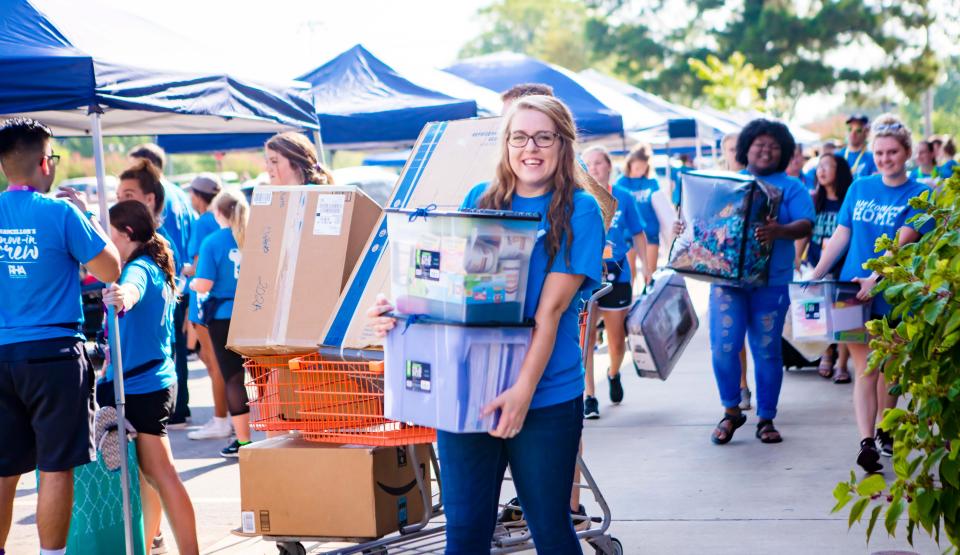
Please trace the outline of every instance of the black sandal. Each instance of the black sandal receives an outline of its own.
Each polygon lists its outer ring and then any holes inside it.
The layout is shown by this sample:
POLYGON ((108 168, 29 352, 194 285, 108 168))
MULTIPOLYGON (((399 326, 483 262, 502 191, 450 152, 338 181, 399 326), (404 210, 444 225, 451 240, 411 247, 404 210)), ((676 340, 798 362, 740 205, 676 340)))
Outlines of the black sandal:
POLYGON ((715 428, 714 432, 711 436, 711 440, 714 444, 721 445, 727 444, 731 441, 736 430, 743 426, 747 420, 747 416, 741 412, 737 414, 724 413, 725 415, 715 428), (722 427, 725 421, 730 421, 732 425, 731 429, 728 431, 722 427), (719 431, 727 436, 724 438, 719 438, 715 433, 719 431))
POLYGON ((775 428, 772 420, 760 420, 757 425, 756 437, 763 443, 768 444, 773 444, 782 442, 782 438, 778 430, 775 428), (769 436, 772 434, 776 434, 771 437, 769 436))

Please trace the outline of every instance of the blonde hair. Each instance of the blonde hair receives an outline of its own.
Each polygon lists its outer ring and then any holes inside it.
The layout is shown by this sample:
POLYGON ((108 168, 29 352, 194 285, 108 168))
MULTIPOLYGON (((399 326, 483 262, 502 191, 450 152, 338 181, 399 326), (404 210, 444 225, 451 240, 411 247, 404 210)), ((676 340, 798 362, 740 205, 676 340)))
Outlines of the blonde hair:
POLYGON ((243 194, 235 190, 229 189, 223 189, 213 201, 213 208, 228 222, 234 238, 239 248, 243 248, 245 237, 245 233, 249 217, 249 206, 246 199, 243 194))
POLYGON ((644 162, 648 165, 645 174, 641 177, 650 177, 652 170, 653 170, 651 161, 653 156, 651 146, 647 144, 638 144, 630 151, 624 163, 624 175, 630 177, 630 167, 633 162, 644 162))
POLYGON ((885 137, 890 137, 896 139, 908 152, 912 152, 912 136, 909 129, 897 116, 888 113, 882 115, 875 119, 871 126, 872 137, 874 141, 878 138, 885 137))
POLYGON ((609 222, 615 209, 613 197, 577 163, 575 151, 576 129, 572 114, 567 106, 559 99, 541 95, 530 95, 516 100, 503 119, 500 135, 501 153, 493 181, 477 203, 480 208, 493 209, 504 209, 509 206, 516 191, 518 179, 511 167, 508 141, 513 118, 521 110, 535 110, 549 117, 557 129, 558 165, 553 177, 552 189, 554 193, 547 211, 547 217, 550 227, 545 239, 545 246, 551 265, 565 238, 567 247, 564 257, 569 264, 573 235, 571 223, 574 207, 573 197, 576 190, 583 190, 594 196, 599 205, 605 222, 609 222))
POLYGON ((316 149, 307 137, 300 133, 292 132, 284 132, 271 137, 265 144, 265 148, 275 151, 289 161, 292 167, 301 173, 304 184, 333 185, 334 181, 332 173, 320 163, 316 149))
POLYGON ((600 153, 611 167, 613 166, 611 157, 607 148, 601 145, 596 145, 588 148, 581 152, 581 158, 585 158, 589 154, 595 153, 600 153))

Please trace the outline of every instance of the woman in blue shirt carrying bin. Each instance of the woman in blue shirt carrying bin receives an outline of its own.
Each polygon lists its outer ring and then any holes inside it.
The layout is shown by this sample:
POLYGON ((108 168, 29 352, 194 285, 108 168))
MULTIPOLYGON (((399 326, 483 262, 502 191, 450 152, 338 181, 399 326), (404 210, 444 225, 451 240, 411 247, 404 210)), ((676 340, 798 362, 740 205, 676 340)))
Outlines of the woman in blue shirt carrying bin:
MULTIPOLYGON (((169 245, 154 228, 154 218, 141 202, 129 200, 120 202, 110 209, 111 236, 124 262, 120 280, 104 290, 103 303, 116 306, 126 401, 126 418, 138 433, 136 442, 139 464, 146 487, 141 487, 144 519, 144 532, 148 538, 156 538, 160 531, 161 506, 165 508, 181 554, 198 554, 195 516, 192 504, 175 468, 167 434, 167 425, 172 415, 177 396, 177 377, 171 352, 176 298, 173 253, 169 245)), ((109 353, 104 379, 97 385, 97 401, 100 406, 115 406, 113 353, 109 353)))
MULTIPOLYGON (((592 186, 575 161, 576 128, 569 109, 558 99, 541 96, 529 96, 517 100, 504 118, 501 155, 493 183, 476 186, 463 201, 462 208, 481 208, 540 213, 541 230, 530 261, 524 316, 537 322, 517 383, 484 408, 485 415, 500 410, 499 424, 492 432, 459 434, 438 431, 439 456, 444 470, 444 499, 447 521, 447 553, 489 553, 496 521, 501 483, 508 463, 538 552, 561 555, 582 552, 571 521, 569 502, 582 428, 584 378, 578 321, 580 293, 593 291, 601 284, 604 222, 597 200, 586 191, 592 186)), ((383 296, 369 313, 380 336, 396 326, 394 318, 380 316, 393 308, 383 296)))

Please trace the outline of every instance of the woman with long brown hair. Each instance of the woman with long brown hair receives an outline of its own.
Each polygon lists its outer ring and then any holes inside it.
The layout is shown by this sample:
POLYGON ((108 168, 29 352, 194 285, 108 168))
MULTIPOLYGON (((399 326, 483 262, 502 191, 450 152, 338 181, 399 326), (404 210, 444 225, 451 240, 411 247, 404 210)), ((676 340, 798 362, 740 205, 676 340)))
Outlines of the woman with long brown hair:
MULTIPOLYGON (((172 414, 177 395, 177 376, 171 354, 176 296, 173 253, 168 243, 155 229, 154 218, 143 203, 129 199, 110 208, 111 237, 121 256, 123 267, 120 279, 104 290, 103 301, 124 314, 118 321, 126 404, 126 418, 137 431, 136 445, 141 473, 141 488, 145 533, 148 538, 156 538, 160 532, 161 508, 165 508, 180 554, 198 554, 195 514, 187 492, 176 471, 167 434, 167 424, 172 414)), ((104 379, 97 385, 97 401, 100 406, 114 406, 114 365, 108 354, 104 379)))
POLYGON ((274 136, 265 143, 265 157, 271 185, 302 185, 306 184, 325 185, 333 185, 334 181, 332 173, 320 163, 317 150, 307 137, 300 133, 292 132, 284 132, 274 136))
MULTIPOLYGON (((541 234, 535 245, 530 264, 524 315, 537 323, 516 384, 483 409, 485 414, 500 411, 499 425, 489 433, 456 434, 438 431, 439 454, 444 470, 447 547, 449 553, 488 553, 496 519, 501 481, 508 464, 538 552, 564 555, 582 553, 571 520, 570 495, 582 429, 584 377, 578 325, 579 299, 601 285, 604 242, 604 222, 598 202, 590 192, 597 185, 577 164, 575 156, 576 130, 570 110, 558 99, 542 96, 530 96, 517 99, 503 119, 501 153, 493 182, 476 186, 462 203, 462 208, 487 208, 541 213, 541 234)), ((379 333, 384 334, 395 326, 395 319, 380 316, 392 308, 384 297, 369 312, 379 333)))

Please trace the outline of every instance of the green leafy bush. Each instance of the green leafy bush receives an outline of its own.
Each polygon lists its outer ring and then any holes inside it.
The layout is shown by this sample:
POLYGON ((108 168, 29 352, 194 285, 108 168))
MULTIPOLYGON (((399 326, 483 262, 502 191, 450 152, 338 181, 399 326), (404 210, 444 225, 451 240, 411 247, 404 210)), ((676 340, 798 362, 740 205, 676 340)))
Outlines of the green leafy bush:
POLYGON ((848 520, 851 527, 868 515, 866 534, 868 543, 881 514, 887 533, 895 535, 900 519, 906 515, 906 538, 913 545, 913 533, 918 526, 940 543, 942 529, 953 552, 960 544, 960 297, 960 177, 959 173, 950 179, 932 197, 926 194, 912 200, 910 205, 923 212, 914 219, 921 225, 934 221, 934 228, 915 244, 898 247, 896 238, 882 237, 875 243, 879 252, 887 252, 867 264, 869 268, 883 275, 876 294, 883 294, 894 308, 891 317, 903 319, 892 329, 887 319, 869 322, 868 327, 873 335, 869 367, 873 372, 881 368, 892 392, 904 396, 898 408, 886 411, 881 426, 894 434, 895 441, 893 462, 894 480, 888 483, 882 475, 870 475, 859 480, 852 471, 850 481, 837 484, 835 513, 852 502, 848 520))

